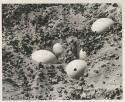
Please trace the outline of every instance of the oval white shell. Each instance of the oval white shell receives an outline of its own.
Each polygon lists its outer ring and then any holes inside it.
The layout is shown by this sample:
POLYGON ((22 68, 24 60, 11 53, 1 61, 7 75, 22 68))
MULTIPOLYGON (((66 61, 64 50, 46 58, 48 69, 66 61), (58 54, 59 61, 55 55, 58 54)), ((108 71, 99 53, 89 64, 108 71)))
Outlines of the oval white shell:
POLYGON ((114 24, 114 21, 112 19, 108 18, 101 18, 97 20, 93 23, 93 24, 91 28, 93 32, 101 33, 102 32, 108 29, 108 27, 109 27, 114 24))
POLYGON ((57 62, 57 59, 55 55, 51 52, 47 50, 39 50, 34 52, 33 52, 31 56, 33 60, 37 62, 41 62, 45 64, 49 64, 48 63, 52 64, 57 62))
POLYGON ((77 79, 83 74, 86 68, 87 64, 84 60, 74 60, 70 62, 66 67, 66 69, 65 69, 69 77, 70 76, 72 78, 77 79))
POLYGON ((54 52, 56 56, 57 54, 57 56, 63 53, 64 50, 61 44, 60 43, 55 43, 57 44, 54 44, 53 48, 53 52, 54 52))
POLYGON ((81 49, 79 53, 79 59, 83 60, 87 57, 87 53, 81 49))

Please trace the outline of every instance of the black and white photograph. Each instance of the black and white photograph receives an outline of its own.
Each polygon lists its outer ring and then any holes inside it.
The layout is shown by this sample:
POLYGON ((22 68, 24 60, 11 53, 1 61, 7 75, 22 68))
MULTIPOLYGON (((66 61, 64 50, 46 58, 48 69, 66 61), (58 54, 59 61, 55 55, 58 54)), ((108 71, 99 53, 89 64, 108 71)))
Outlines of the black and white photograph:
POLYGON ((41 4, 43 3, 17 4, 15 3, 11 4, 4 3, 2 6, 2 72, 2 100, 4 101, 8 100, 12 101, 17 100, 123 100, 123 86, 122 45, 122 7, 120 3, 51 3, 41 4))

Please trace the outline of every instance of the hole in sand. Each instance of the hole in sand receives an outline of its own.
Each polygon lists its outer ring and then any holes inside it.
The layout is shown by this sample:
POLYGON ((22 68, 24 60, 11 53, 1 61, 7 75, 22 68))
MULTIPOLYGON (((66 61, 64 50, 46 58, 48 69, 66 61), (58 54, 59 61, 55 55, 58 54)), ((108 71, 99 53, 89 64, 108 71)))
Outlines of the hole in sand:
POLYGON ((77 71, 77 68, 74 68, 74 71, 77 71))

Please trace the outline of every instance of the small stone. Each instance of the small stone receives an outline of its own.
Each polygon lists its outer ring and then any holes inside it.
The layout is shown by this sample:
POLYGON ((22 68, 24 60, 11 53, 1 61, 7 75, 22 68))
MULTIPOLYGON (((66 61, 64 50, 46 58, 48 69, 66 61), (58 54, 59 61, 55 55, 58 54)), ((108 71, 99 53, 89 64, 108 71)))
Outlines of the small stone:
POLYGON ((101 65, 101 67, 106 67, 106 64, 102 64, 104 65, 101 65))
POLYGON ((86 98, 86 93, 84 91, 81 95, 81 98, 86 98))
POLYGON ((117 57, 115 57, 116 60, 120 58, 119 57, 118 55, 117 57))
POLYGON ((103 81, 103 84, 105 84, 105 81, 103 81))
POLYGON ((97 75, 99 72, 99 70, 94 70, 94 71, 97 75))
POLYGON ((95 86, 92 84, 89 86, 93 88, 95 86))
POLYGON ((112 7, 113 6, 114 7, 118 7, 118 4, 117 3, 113 3, 112 7))
POLYGON ((88 77, 88 73, 84 73, 84 77, 88 77))
POLYGON ((52 83, 55 84, 57 84, 57 82, 58 84, 57 79, 52 79, 52 83))

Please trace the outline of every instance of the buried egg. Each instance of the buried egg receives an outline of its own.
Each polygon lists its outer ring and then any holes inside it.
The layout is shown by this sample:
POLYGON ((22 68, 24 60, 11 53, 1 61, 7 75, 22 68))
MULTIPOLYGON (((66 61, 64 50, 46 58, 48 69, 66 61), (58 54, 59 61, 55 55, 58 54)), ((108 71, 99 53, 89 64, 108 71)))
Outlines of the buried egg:
POLYGON ((87 53, 81 49, 79 53, 79 59, 83 60, 87 57, 87 53))
POLYGON ((33 52, 31 56, 34 61, 39 62, 46 64, 50 63, 51 64, 58 62, 57 61, 57 59, 55 55, 51 52, 47 50, 40 50, 33 52))
POLYGON ((102 32, 107 30, 110 26, 114 24, 114 21, 112 19, 108 18, 101 18, 97 20, 96 20, 93 24, 91 28, 93 32, 101 33, 102 32))
POLYGON ((69 77, 76 79, 78 79, 83 73, 84 75, 85 70, 87 66, 87 63, 83 60, 74 60, 70 62, 66 67, 66 69, 65 69, 69 77))
POLYGON ((57 56, 63 53, 64 50, 61 44, 60 43, 55 43, 57 44, 54 44, 53 48, 53 52, 54 52, 56 56, 57 54, 57 56))

